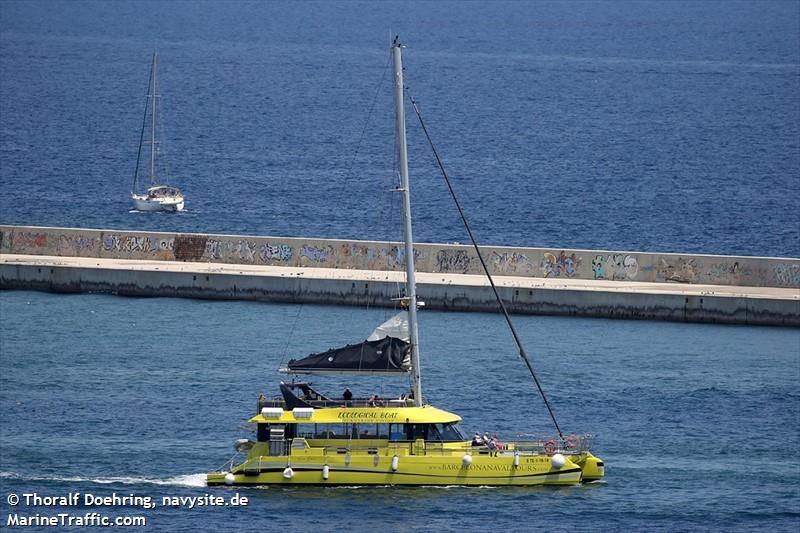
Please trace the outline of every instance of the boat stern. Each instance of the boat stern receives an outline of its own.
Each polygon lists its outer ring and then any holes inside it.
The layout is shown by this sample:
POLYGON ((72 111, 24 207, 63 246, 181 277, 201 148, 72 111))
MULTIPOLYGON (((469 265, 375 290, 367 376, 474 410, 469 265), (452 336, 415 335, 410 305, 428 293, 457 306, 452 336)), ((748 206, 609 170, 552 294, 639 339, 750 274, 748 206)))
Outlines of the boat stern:
POLYGON ((578 457, 571 457, 572 461, 576 463, 581 468, 582 474, 582 479, 583 483, 599 481, 605 476, 604 468, 604 464, 603 460, 593 455, 589 452, 585 452, 578 457))
POLYGON ((225 472, 214 472, 207 474, 206 482, 208 486, 215 486, 229 484, 233 484, 226 481, 226 478, 231 479, 227 476, 233 477, 234 482, 236 477, 232 474, 225 472))

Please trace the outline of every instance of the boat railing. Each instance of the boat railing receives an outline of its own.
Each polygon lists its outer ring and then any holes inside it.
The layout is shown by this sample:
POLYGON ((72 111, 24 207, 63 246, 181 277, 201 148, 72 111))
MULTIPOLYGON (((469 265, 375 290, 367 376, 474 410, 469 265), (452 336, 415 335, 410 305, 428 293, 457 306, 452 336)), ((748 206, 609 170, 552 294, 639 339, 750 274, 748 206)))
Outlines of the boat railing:
POLYGON ((522 455, 541 455, 539 454, 551 455, 558 453, 571 455, 586 452, 590 450, 594 439, 593 435, 580 435, 572 434, 561 437, 559 436, 539 436, 522 434, 516 436, 526 438, 526 441, 517 441, 509 443, 505 445, 508 450, 512 450, 518 452, 522 455))
POLYGON ((375 455, 405 455, 413 451, 414 441, 401 441, 399 442, 393 442, 388 445, 349 445, 351 444, 324 446, 322 449, 324 455, 341 455, 349 453, 375 455))
MULTIPOLYGON (((372 400, 368 398, 356 398, 349 400, 337 399, 311 400, 300 398, 306 403, 312 407, 317 408, 339 408, 343 407, 356 408, 386 408, 409 407, 414 405, 413 399, 384 399, 372 400)), ((287 409, 284 399, 264 399, 257 401, 257 414, 261 413, 262 408, 267 407, 273 408, 277 407, 287 409)))
POLYGON ((260 415, 262 408, 267 407, 278 407, 285 408, 285 402, 281 399, 258 399, 257 402, 257 408, 256 413, 260 415))
POLYGON ((269 440, 269 456, 283 456, 288 455, 291 448, 292 441, 288 440, 269 440))

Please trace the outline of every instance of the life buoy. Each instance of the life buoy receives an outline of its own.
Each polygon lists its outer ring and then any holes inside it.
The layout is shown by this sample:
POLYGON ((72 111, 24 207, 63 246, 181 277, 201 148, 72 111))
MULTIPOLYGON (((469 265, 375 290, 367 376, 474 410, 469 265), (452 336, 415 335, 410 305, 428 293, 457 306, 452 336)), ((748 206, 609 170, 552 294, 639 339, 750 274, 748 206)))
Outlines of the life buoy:
POLYGON ((551 440, 547 442, 546 442, 543 447, 545 454, 552 456, 555 452, 557 448, 555 441, 551 440))

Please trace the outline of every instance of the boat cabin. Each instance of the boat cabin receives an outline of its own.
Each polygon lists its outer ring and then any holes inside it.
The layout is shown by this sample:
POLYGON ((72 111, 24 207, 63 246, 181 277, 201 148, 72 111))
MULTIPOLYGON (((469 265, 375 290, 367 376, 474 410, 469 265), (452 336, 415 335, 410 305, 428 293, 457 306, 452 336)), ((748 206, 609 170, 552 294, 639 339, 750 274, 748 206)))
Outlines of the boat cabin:
POLYGON ((147 193, 148 198, 154 199, 161 198, 169 198, 181 196, 181 193, 179 189, 175 187, 163 185, 148 188, 147 193))
MULTIPOLYGON (((281 383, 282 398, 259 399, 257 415, 248 421, 257 425, 257 443, 289 443, 298 438, 304 439, 310 447, 334 445, 385 446, 394 443, 422 441, 429 443, 463 443, 467 440, 456 426, 462 419, 457 415, 429 406, 415 407, 412 400, 405 399, 329 398, 317 392, 306 383, 281 383)), ((270 444, 270 455, 282 455, 283 450, 270 444)))

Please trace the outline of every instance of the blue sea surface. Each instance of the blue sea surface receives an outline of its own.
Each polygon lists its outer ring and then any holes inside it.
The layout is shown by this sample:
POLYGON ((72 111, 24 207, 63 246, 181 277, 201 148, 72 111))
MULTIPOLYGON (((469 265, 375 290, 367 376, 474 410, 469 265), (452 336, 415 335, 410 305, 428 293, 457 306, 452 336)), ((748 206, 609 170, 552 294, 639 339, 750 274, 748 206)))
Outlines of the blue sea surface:
MULTIPOLYGON (((399 34, 406 45, 406 78, 482 243, 501 245, 800 257, 800 5, 797 1, 411 2, 132 2, 0 1, 0 219, 1 223, 238 234, 399 240, 393 196, 393 115, 388 54, 390 36, 399 34), (131 212, 130 192, 147 89, 150 56, 155 48, 160 56, 162 176, 185 190, 188 212, 175 216, 131 212)), ((467 240, 415 118, 409 109, 410 157, 416 240, 426 243, 467 240)))
MULTIPOLYGON (((398 33, 405 44, 406 77, 480 241, 488 244, 800 257, 800 1, 625 2, 130 2, 0 1, 0 223, 167 231, 399 240, 397 196, 387 191, 393 186, 393 120, 388 53, 390 37, 398 33), (160 54, 162 174, 187 194, 187 212, 175 215, 131 211, 130 197, 152 50, 160 54)), ((125 495, 188 496, 246 494, 246 508, 79 510, 149 517, 147 531, 311 531, 619 530, 798 531, 800 513, 800 330, 546 317, 514 317, 564 431, 597 434, 595 450, 608 465, 605 482, 566 489, 362 488, 206 489, 203 475, 227 462, 260 393, 277 394, 278 367, 292 357, 361 339, 386 317, 386 310, 0 291, 0 527, 7 527, 10 493, 125 495)), ((553 429, 499 315, 425 312, 421 312, 424 388, 429 402, 462 415, 464 431, 497 431, 508 441, 518 433, 550 433, 553 429)), ((415 241, 465 241, 465 236, 413 114, 408 110, 415 241)), ((330 378, 315 384, 335 394, 347 383, 360 394, 398 393, 408 386, 403 380, 352 381, 330 378)), ((52 509, 16 507, 17 511, 47 514, 52 509)))
MULTIPOLYGON (((222 465, 232 456, 234 440, 254 436, 240 428, 255 411, 257 394, 276 395, 281 375, 274 372, 290 358, 364 338, 391 311, 342 307, 169 299, 136 299, 102 295, 59 295, 21 291, 0 291, 0 493, 0 516, 5 521, 12 510, 4 498, 11 493, 125 495, 152 496, 160 507, 146 512, 136 508, 78 508, 110 515, 143 515, 149 518, 147 531, 194 531, 224 528, 230 531, 466 531, 481 523, 500 531, 535 530, 796 531, 800 520, 800 390, 800 329, 524 316, 514 319, 564 431, 596 434, 595 453, 606 461, 606 479, 601 483, 561 489, 445 488, 204 488, 203 474, 222 465), (233 495, 236 491, 250 498, 248 507, 179 509, 160 506, 163 496, 233 495)), ((464 432, 497 431, 505 441, 520 433, 552 434, 554 429, 500 315, 422 311, 420 329, 425 398, 432 404, 462 415, 464 432)), ((401 393, 409 386, 404 378, 314 379, 321 391, 337 395, 347 383, 357 395, 401 393)), ((45 514, 53 509, 17 507, 16 511, 45 514)))

